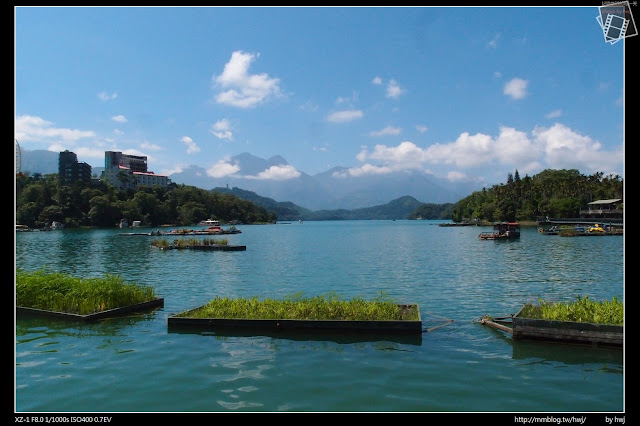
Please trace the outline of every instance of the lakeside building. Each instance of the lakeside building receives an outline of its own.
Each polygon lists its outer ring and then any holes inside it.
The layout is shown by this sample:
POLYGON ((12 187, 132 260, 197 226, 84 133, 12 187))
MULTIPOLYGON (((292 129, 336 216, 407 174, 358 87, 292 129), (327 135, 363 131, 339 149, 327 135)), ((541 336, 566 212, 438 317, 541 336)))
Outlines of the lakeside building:
POLYGON ((593 201, 587 204, 587 208, 580 209, 578 218, 547 218, 537 220, 540 225, 585 225, 602 224, 619 227, 623 226, 624 220, 623 199, 605 199, 593 201))
POLYGON ((86 183, 91 183, 91 174, 92 170, 89 164, 82 162, 78 162, 76 153, 66 150, 59 154, 58 176, 60 184, 69 186, 70 185, 77 181, 82 181, 86 183))
POLYGON ((167 175, 158 175, 147 169, 147 157, 143 156, 131 155, 113 151, 105 151, 105 168, 103 172, 103 178, 110 184, 119 189, 133 189, 140 185, 146 185, 150 186, 157 185, 167 187, 170 181, 167 175))
POLYGON ((597 219, 603 221, 611 219, 622 219, 623 217, 622 199, 607 199, 603 200, 599 200, 588 203, 587 209, 580 209, 580 217, 583 218, 597 219))

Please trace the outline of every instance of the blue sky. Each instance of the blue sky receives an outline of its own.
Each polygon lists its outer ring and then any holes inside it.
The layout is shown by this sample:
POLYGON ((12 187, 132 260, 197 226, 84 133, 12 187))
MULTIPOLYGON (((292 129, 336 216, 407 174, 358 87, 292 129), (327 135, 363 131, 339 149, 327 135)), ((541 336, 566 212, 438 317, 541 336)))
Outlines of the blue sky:
POLYGON ((81 161, 102 168, 106 149, 147 156, 150 171, 169 175, 193 164, 215 177, 242 172, 230 157, 245 152, 264 158, 282 155, 290 166, 272 168, 254 177, 262 179, 290 179, 302 172, 313 175, 341 165, 353 176, 411 170, 453 180, 468 179, 488 185, 505 182, 508 172, 531 176, 545 169, 575 168, 585 175, 599 172, 624 175, 624 41, 607 43, 597 19, 598 7, 187 7, 16 7, 15 12, 15 137, 23 149, 72 150, 81 161))

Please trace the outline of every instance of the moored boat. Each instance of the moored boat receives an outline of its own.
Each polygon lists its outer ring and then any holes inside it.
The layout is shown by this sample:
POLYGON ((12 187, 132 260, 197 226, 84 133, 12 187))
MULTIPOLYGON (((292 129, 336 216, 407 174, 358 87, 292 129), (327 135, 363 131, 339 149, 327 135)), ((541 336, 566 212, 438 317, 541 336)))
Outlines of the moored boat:
POLYGON ((558 235, 560 230, 559 229, 556 225, 555 225, 548 228, 539 228, 538 231, 544 235, 558 235))
POLYGON ((479 234, 478 238, 485 240, 503 240, 516 239, 520 238, 520 227, 519 223, 515 222, 502 222, 494 224, 494 228, 493 231, 486 231, 479 234))

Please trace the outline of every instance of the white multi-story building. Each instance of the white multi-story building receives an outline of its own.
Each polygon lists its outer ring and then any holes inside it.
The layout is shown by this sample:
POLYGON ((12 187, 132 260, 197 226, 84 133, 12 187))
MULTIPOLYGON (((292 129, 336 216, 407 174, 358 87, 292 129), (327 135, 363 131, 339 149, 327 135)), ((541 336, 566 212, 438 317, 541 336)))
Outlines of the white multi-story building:
POLYGON ((147 156, 130 155, 112 151, 105 151, 105 162, 104 177, 107 182, 119 189, 133 189, 140 185, 150 185, 148 186, 159 185, 165 187, 171 182, 166 175, 159 175, 147 170, 147 156))

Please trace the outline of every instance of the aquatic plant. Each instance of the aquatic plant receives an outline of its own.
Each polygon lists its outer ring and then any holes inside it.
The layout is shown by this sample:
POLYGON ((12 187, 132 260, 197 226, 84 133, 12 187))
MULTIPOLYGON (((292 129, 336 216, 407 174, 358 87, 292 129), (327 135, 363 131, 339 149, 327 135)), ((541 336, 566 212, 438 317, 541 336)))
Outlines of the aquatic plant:
POLYGON ((592 300, 587 296, 582 297, 578 296, 576 301, 572 302, 548 302, 541 299, 538 300, 539 305, 528 304, 523 307, 519 316, 525 318, 564 321, 585 322, 601 324, 623 325, 624 315, 623 303, 615 297, 610 301, 606 300, 598 301, 592 300))
POLYGON ((16 306, 58 312, 86 315, 107 310, 151 301, 155 299, 155 291, 152 287, 133 283, 126 283, 122 277, 115 275, 106 275, 101 278, 80 278, 61 273, 49 272, 42 270, 29 272, 18 269, 16 273, 15 285, 16 295, 16 306))
POLYGON ((200 308, 178 314, 177 317, 202 318, 264 319, 350 320, 419 320, 419 313, 416 305, 401 305, 382 296, 370 301, 359 298, 344 300, 331 293, 326 295, 306 298, 299 295, 295 295, 282 299, 274 299, 268 298, 261 300, 256 297, 248 298, 238 298, 216 297, 200 308))

